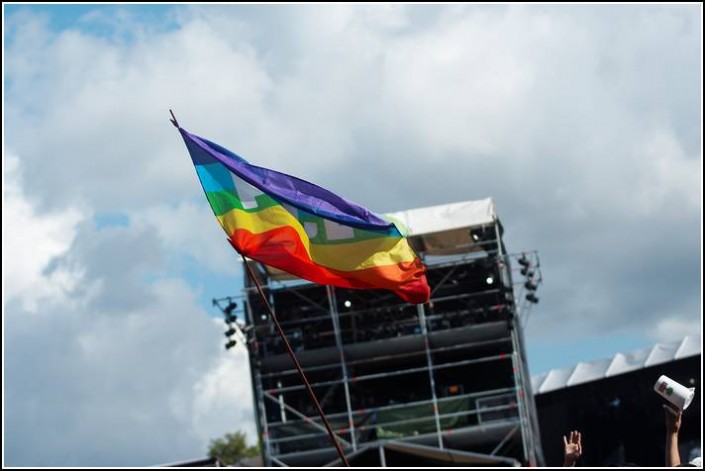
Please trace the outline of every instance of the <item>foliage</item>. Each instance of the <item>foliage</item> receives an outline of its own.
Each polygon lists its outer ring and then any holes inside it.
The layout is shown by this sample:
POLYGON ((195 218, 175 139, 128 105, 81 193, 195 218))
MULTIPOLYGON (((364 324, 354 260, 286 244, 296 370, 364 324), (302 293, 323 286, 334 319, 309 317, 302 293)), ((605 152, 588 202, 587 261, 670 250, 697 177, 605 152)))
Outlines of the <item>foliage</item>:
POLYGON ((247 446, 246 437, 245 433, 241 431, 233 433, 228 433, 222 438, 211 440, 208 451, 209 458, 217 458, 227 465, 233 465, 242 459, 256 456, 259 452, 259 446, 247 446))

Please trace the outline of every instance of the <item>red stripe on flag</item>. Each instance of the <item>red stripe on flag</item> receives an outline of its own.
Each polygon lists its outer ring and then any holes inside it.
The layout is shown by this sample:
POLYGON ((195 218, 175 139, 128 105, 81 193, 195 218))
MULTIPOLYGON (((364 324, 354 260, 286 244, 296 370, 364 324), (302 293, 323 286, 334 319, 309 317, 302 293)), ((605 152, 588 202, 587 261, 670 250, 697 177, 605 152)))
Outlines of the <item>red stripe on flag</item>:
POLYGON ((316 283, 356 289, 389 289, 409 303, 416 304, 427 302, 430 296, 430 289, 426 281, 425 268, 418 258, 410 262, 403 262, 393 265, 379 266, 351 271, 336 270, 318 265, 313 261, 300 239, 299 234, 294 228, 286 226, 258 234, 254 234, 244 229, 237 229, 228 240, 234 248, 244 255, 258 261, 316 283))

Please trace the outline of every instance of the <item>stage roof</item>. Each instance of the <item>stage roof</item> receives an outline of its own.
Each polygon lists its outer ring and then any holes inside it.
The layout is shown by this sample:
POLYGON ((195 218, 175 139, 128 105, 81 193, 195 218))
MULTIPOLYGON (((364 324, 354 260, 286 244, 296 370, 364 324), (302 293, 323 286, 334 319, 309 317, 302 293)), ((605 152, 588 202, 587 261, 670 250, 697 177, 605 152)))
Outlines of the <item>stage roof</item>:
POLYGON ((687 336, 680 341, 671 343, 659 343, 650 348, 635 351, 628 353, 618 353, 610 358, 587 362, 582 362, 572 367, 561 369, 555 369, 543 374, 532 376, 532 385, 534 394, 540 394, 605 378, 611 377, 652 366, 701 354, 701 336, 687 336))
POLYGON ((493 224, 497 218, 493 198, 462 202, 414 209, 390 213, 385 215, 400 221, 407 227, 410 236, 419 236, 433 234, 485 225, 493 224))
POLYGON ((494 201, 491 197, 482 200, 468 201, 409 210, 392 213, 385 215, 401 222, 406 226, 411 245, 416 250, 431 256, 461 254, 481 250, 481 246, 476 243, 470 236, 470 229, 494 224, 497 220, 494 201))

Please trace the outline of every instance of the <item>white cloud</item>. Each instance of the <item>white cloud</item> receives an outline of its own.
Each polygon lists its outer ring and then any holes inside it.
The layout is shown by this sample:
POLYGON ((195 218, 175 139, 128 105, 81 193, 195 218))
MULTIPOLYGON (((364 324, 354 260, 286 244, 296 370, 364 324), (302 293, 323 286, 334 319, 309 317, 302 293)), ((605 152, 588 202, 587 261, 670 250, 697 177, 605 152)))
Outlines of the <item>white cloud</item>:
MULTIPOLYGON (((198 304, 190 287, 181 281, 165 279, 151 283, 147 301, 116 313, 92 308, 90 302, 69 302, 65 299, 44 298, 41 310, 32 316, 10 303, 6 315, 6 399, 11 406, 6 418, 7 462, 16 465, 150 465, 205 456, 209 440, 238 429, 248 432, 253 441, 252 403, 245 355, 227 356, 222 349, 222 328, 216 325, 198 304), (44 453, 36 454, 34 443, 42 442, 44 453)), ((111 286, 128 299, 133 294, 120 286, 111 286)), ((130 257, 129 253, 122 251, 122 257, 130 257)))
POLYGON ((675 135, 663 129, 658 129, 642 143, 637 146, 639 156, 644 163, 629 206, 637 209, 638 213, 664 217, 665 222, 696 212, 702 208, 702 160, 689 158, 675 135))
POLYGON ((652 332, 652 337, 660 341, 675 341, 683 339, 686 335, 698 335, 702 334, 702 320, 694 317, 688 318, 679 316, 666 318, 658 322, 652 332))
MULTIPOLYGON (((61 205, 68 202, 89 200, 96 211, 126 210, 195 194, 193 168, 178 134, 168 122, 168 109, 173 108, 186 125, 197 126, 198 121, 189 116, 204 116, 209 123, 216 123, 215 131, 237 128, 243 136, 251 135, 252 123, 260 120, 263 95, 268 86, 268 80, 253 57, 219 38, 209 25, 195 20, 172 33, 150 37, 125 45, 75 31, 63 32, 40 46, 28 48, 20 41, 13 41, 8 48, 10 66, 15 60, 30 61, 47 57, 41 69, 24 76, 24 68, 8 67, 8 73, 15 94, 8 101, 16 112, 8 126, 13 131, 33 184, 44 188, 37 196, 45 204, 61 205), (38 94, 26 93, 27 81, 38 94), (45 112, 33 113, 40 105, 45 112), (55 155, 61 158, 42 158, 47 155, 55 155), (43 135, 39 141, 30 136, 43 135)), ((17 36, 21 38, 30 25, 19 23, 17 36)))
POLYGON ((9 154, 5 159, 3 215, 3 255, 4 291, 7 301, 19 300, 24 309, 35 312, 41 299, 50 296, 58 296, 76 284, 76 274, 66 271, 55 272, 48 276, 44 273, 52 259, 66 252, 74 239, 77 225, 84 217, 79 209, 71 208, 46 214, 36 210, 27 199, 19 184, 19 176, 21 169, 19 157, 9 154))
POLYGON ((257 435, 252 408, 252 391, 247 354, 243 345, 239 344, 226 354, 220 357, 217 362, 194 386, 194 402, 192 418, 192 424, 196 434, 204 440, 222 436, 237 430, 245 432, 251 445, 255 443, 257 435), (223 411, 231 411, 225 415, 223 411))
POLYGON ((205 456, 209 440, 241 428, 254 441, 251 392, 245 354, 226 354, 222 349, 222 328, 215 324, 197 301, 193 289, 181 280, 163 277, 148 283, 146 276, 161 273, 163 249, 147 223, 95 230, 91 224, 82 222, 81 211, 72 208, 44 215, 33 206, 18 183, 19 161, 15 156, 7 158, 4 217, 4 268, 6 275, 5 324, 5 398, 11 406, 6 409, 5 460, 13 465, 149 465, 205 456), (37 442, 42 443, 42 453, 35 452, 37 442))
POLYGON ((670 342, 680 340, 687 335, 702 335, 702 313, 700 301, 699 299, 684 298, 682 299, 673 299, 671 305, 665 308, 661 312, 661 316, 654 321, 649 327, 649 337, 655 342, 670 342))
POLYGON ((217 272, 235 276, 239 271, 239 261, 238 257, 226 240, 226 234, 219 225, 204 197, 200 204, 185 201, 175 207, 163 204, 155 205, 132 213, 132 219, 136 225, 150 225, 154 226, 160 238, 164 241, 167 248, 177 253, 188 254, 192 256, 210 270, 217 272))

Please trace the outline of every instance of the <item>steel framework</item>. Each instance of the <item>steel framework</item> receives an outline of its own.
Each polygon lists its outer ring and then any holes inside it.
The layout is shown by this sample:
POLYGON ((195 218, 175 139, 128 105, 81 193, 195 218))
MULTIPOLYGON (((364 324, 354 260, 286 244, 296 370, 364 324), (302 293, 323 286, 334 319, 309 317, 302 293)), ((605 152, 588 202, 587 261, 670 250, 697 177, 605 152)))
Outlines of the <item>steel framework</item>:
MULTIPOLYGON (((275 283, 260 264, 249 262, 258 277, 325 413, 348 454, 362 449, 394 442, 514 459, 525 465, 543 466, 537 418, 523 343, 522 324, 533 302, 527 302, 541 278, 537 253, 507 254, 502 241, 502 227, 498 221, 471 229, 471 245, 452 256, 427 256, 421 247, 416 247, 428 267, 427 275, 432 291, 430 303, 416 306, 403 303, 391 292, 379 290, 351 290, 297 282, 275 283), (521 270, 523 282, 513 282, 521 270)), ((246 323, 241 336, 248 346, 258 425, 266 466, 320 466, 336 461, 337 455, 286 353, 250 280, 246 279, 244 294, 246 323)))

